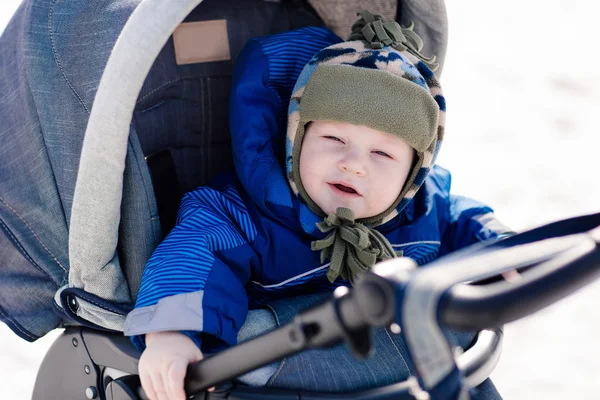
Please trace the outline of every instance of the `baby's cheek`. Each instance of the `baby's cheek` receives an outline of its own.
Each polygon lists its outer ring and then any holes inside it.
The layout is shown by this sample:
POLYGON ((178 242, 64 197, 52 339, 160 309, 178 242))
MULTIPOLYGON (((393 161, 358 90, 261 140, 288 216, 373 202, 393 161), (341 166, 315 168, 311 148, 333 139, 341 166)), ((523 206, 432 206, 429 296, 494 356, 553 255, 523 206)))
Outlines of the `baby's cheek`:
POLYGON ((314 173, 312 165, 310 163, 306 163, 302 165, 301 164, 300 173, 300 178, 302 181, 303 185, 307 188, 311 186, 314 180, 314 173))
POLYGON ((382 212, 393 204, 400 194, 401 190, 401 186, 398 181, 394 181, 393 175, 387 175, 388 179, 383 181, 379 182, 379 190, 378 195, 379 201, 379 205, 382 209, 381 213, 382 212))
POLYGON ((318 203, 319 197, 319 189, 320 175, 317 166, 313 164, 300 171, 302 183, 306 191, 309 196, 314 202, 318 203))

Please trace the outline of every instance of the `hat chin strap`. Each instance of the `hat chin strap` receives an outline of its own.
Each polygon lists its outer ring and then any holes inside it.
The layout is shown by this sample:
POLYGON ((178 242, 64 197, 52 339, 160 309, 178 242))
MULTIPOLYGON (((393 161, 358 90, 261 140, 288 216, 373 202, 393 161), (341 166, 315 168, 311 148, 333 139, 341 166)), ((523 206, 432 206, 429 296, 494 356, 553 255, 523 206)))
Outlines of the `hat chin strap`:
POLYGON ((327 275, 328 280, 333 283, 338 277, 354 283, 359 275, 369 270, 376 262, 396 257, 397 255, 388 240, 379 232, 360 223, 355 221, 355 214, 351 209, 339 207, 334 213, 328 215, 323 222, 317 223, 318 228, 322 233, 330 232, 324 239, 311 242, 311 250, 321 251, 321 263, 327 259, 331 260, 327 275))

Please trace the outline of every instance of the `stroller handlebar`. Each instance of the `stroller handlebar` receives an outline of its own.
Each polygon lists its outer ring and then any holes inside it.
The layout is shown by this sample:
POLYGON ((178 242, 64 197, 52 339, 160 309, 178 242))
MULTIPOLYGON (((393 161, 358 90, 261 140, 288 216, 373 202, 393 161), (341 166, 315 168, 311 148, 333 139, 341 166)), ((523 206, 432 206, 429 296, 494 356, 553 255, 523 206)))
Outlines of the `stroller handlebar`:
MULTIPOLYGON (((333 299, 299 314, 292 322, 273 331, 190 365, 186 381, 186 393, 194 393, 232 379, 269 363, 309 348, 329 346, 345 340, 356 355, 365 355, 370 348, 368 330, 375 326, 387 326, 400 320, 401 311, 396 308, 397 300, 402 297, 414 276, 425 270, 439 270, 439 278, 430 273, 431 279, 438 279, 443 283, 446 268, 450 272, 473 269, 475 264, 485 261, 493 265, 485 278, 516 268, 522 272, 517 283, 500 280, 484 284, 477 282, 449 286, 438 303, 438 323, 452 328, 478 330, 496 328, 530 314, 552 304, 592 281, 600 275, 600 227, 588 231, 555 238, 544 237, 519 243, 518 237, 529 238, 526 234, 517 235, 511 242, 480 246, 442 258, 425 268, 413 269, 402 259, 385 262, 385 268, 376 267, 360 279, 352 289, 341 287, 334 294, 333 299)), ((473 362, 457 363, 463 372, 473 370, 473 362)), ((600 213, 592 217, 600 219, 600 213)), ((473 377, 473 382, 481 377, 473 377)))
MULTIPOLYGON (((453 287, 442 306, 444 323, 455 328, 474 329, 508 323, 520 319, 554 303, 590 283, 600 275, 600 237, 593 238, 591 234, 587 237, 582 237, 580 241, 553 258, 528 266, 517 282, 500 281, 489 285, 460 285, 453 287)), ((599 236, 600 230, 596 229, 595 235, 599 236)))

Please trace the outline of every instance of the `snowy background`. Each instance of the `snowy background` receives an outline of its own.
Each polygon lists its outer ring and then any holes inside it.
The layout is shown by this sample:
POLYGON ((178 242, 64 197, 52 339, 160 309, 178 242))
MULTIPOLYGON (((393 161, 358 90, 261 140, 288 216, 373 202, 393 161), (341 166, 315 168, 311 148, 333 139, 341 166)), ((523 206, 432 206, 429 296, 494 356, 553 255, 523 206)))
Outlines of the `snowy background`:
MULTIPOLYGON (((594 1, 572 0, 507 0, 495 2, 468 0, 452 0, 447 3, 450 25, 450 43, 442 81, 448 103, 447 136, 438 163, 453 172, 453 190, 492 205, 501 220, 518 231, 563 218, 600 211, 599 156, 600 134, 597 121, 600 110, 600 74, 598 66, 597 30, 600 5, 594 1)), ((492 377, 505 399, 590 399, 600 397, 600 341, 595 337, 600 327, 597 308, 600 303, 600 281, 553 306, 525 319, 506 326, 503 356, 492 377)), ((58 332, 51 333, 32 345, 22 340, 0 323, 0 399, 30 399, 38 365, 58 332)), ((19 4, 19 0, 0 0, 0 33, 19 4)))

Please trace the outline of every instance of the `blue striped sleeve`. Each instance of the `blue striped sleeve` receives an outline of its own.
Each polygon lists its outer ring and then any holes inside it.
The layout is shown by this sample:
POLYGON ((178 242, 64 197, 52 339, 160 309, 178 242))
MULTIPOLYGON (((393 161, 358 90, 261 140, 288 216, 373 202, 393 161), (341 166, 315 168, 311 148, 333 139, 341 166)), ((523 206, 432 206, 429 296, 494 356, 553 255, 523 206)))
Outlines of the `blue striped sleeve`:
MULTIPOLYGON (((125 327, 125 334, 139 336, 132 341, 139 347, 144 347, 139 335, 155 331, 172 330, 201 332, 212 336, 227 345, 235 344, 238 331, 246 318, 247 310, 247 298, 244 286, 250 278, 252 264, 258 262, 250 244, 256 236, 256 229, 240 196, 232 185, 221 191, 203 187, 187 194, 182 201, 176 226, 167 237, 157 248, 146 265, 134 310, 128 315, 125 327)), ((195 343, 200 344, 199 335, 195 343)))
POLYGON ((477 201, 466 197, 454 195, 450 195, 449 212, 447 230, 445 233, 445 239, 451 247, 450 251, 454 251, 475 243, 502 236, 513 234, 513 232, 496 218, 491 208, 477 201))

